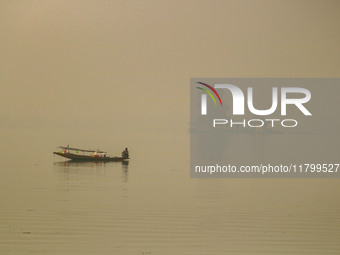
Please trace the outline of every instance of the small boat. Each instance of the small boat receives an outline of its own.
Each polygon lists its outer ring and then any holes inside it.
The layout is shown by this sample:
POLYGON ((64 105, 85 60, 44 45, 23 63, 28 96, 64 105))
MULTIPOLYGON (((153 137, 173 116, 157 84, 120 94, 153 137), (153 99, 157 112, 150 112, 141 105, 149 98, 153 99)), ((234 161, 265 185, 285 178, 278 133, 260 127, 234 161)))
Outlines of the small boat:
POLYGON ((129 158, 129 156, 127 148, 122 152, 122 156, 120 157, 116 157, 108 156, 107 153, 98 149, 96 150, 88 150, 76 148, 72 148, 68 146, 67 147, 63 146, 56 147, 62 149, 62 151, 57 152, 53 152, 53 154, 70 159, 76 161, 105 161, 118 162, 127 161, 129 158))

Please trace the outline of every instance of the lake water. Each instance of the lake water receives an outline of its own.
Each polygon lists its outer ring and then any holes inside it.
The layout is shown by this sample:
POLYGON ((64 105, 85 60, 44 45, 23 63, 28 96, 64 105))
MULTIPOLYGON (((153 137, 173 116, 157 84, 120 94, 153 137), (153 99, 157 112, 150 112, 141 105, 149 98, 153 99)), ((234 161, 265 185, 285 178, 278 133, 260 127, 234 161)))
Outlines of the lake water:
POLYGON ((63 133, 43 130, 1 130, 0 160, 0 254, 197 254, 326 254, 340 254, 340 183, 338 179, 191 179, 189 167, 189 135, 184 132, 176 136, 171 133, 138 134, 122 133, 115 136, 111 131, 104 131, 99 134, 77 131, 63 133), (95 146, 117 155, 128 145, 131 157, 129 164, 115 163, 70 163, 51 154, 57 145, 71 145, 88 148, 95 146))

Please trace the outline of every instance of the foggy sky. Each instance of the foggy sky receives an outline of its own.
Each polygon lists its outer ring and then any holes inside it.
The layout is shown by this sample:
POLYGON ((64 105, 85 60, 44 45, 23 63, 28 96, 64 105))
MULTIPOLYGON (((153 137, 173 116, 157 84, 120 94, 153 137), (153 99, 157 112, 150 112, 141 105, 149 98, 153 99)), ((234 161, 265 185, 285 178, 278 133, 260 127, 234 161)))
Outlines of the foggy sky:
POLYGON ((83 128, 94 127, 98 128, 184 130, 189 119, 189 82, 192 77, 333 77, 339 76, 340 58, 339 13, 340 5, 337 1, 130 1, 7 1, 1 0, 0 8, 0 129, 17 128, 65 128, 72 127, 83 128))

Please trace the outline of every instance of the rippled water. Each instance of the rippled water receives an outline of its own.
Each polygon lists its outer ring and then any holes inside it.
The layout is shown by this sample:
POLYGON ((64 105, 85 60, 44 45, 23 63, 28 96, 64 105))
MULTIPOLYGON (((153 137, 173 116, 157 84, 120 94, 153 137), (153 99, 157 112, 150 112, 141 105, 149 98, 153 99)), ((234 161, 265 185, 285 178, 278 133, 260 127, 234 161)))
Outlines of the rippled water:
POLYGON ((67 163, 51 153, 56 140, 48 138, 48 134, 33 134, 30 138, 26 132, 7 132, 3 138, 5 146, 1 146, 0 181, 0 254, 340 254, 340 182, 335 179, 189 179, 188 142, 183 142, 181 148, 171 142, 172 138, 160 140, 158 144, 149 146, 152 153, 144 151, 142 146, 132 146, 130 150, 132 158, 129 164, 115 163, 67 163), (21 141, 15 143, 11 142, 15 137, 21 141), (38 136, 47 138, 38 140, 38 136))

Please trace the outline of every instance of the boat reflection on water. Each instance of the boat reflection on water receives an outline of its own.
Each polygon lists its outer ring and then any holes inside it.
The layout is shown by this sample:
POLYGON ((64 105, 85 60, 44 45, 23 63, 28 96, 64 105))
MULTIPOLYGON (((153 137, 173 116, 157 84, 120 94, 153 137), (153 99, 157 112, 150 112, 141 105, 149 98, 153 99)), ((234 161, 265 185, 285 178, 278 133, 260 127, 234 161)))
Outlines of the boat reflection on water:
POLYGON ((55 162, 54 161, 54 165, 58 166, 69 167, 67 166, 78 167, 97 167, 101 166, 105 167, 107 165, 117 164, 121 164, 123 166, 128 166, 129 162, 127 161, 116 162, 96 161, 83 161, 67 160, 69 161, 55 162))
POLYGON ((122 180, 123 182, 127 182, 128 180, 128 171, 129 161, 122 161, 122 165, 121 163, 122 169, 122 180))
POLYGON ((117 167, 121 166, 121 173, 123 182, 128 182, 128 171, 129 161, 114 162, 98 161, 87 161, 67 160, 69 161, 58 162, 54 162, 54 166, 56 166, 58 172, 64 175, 85 175, 92 175, 94 169, 96 175, 101 175, 109 169, 115 171, 117 167))

